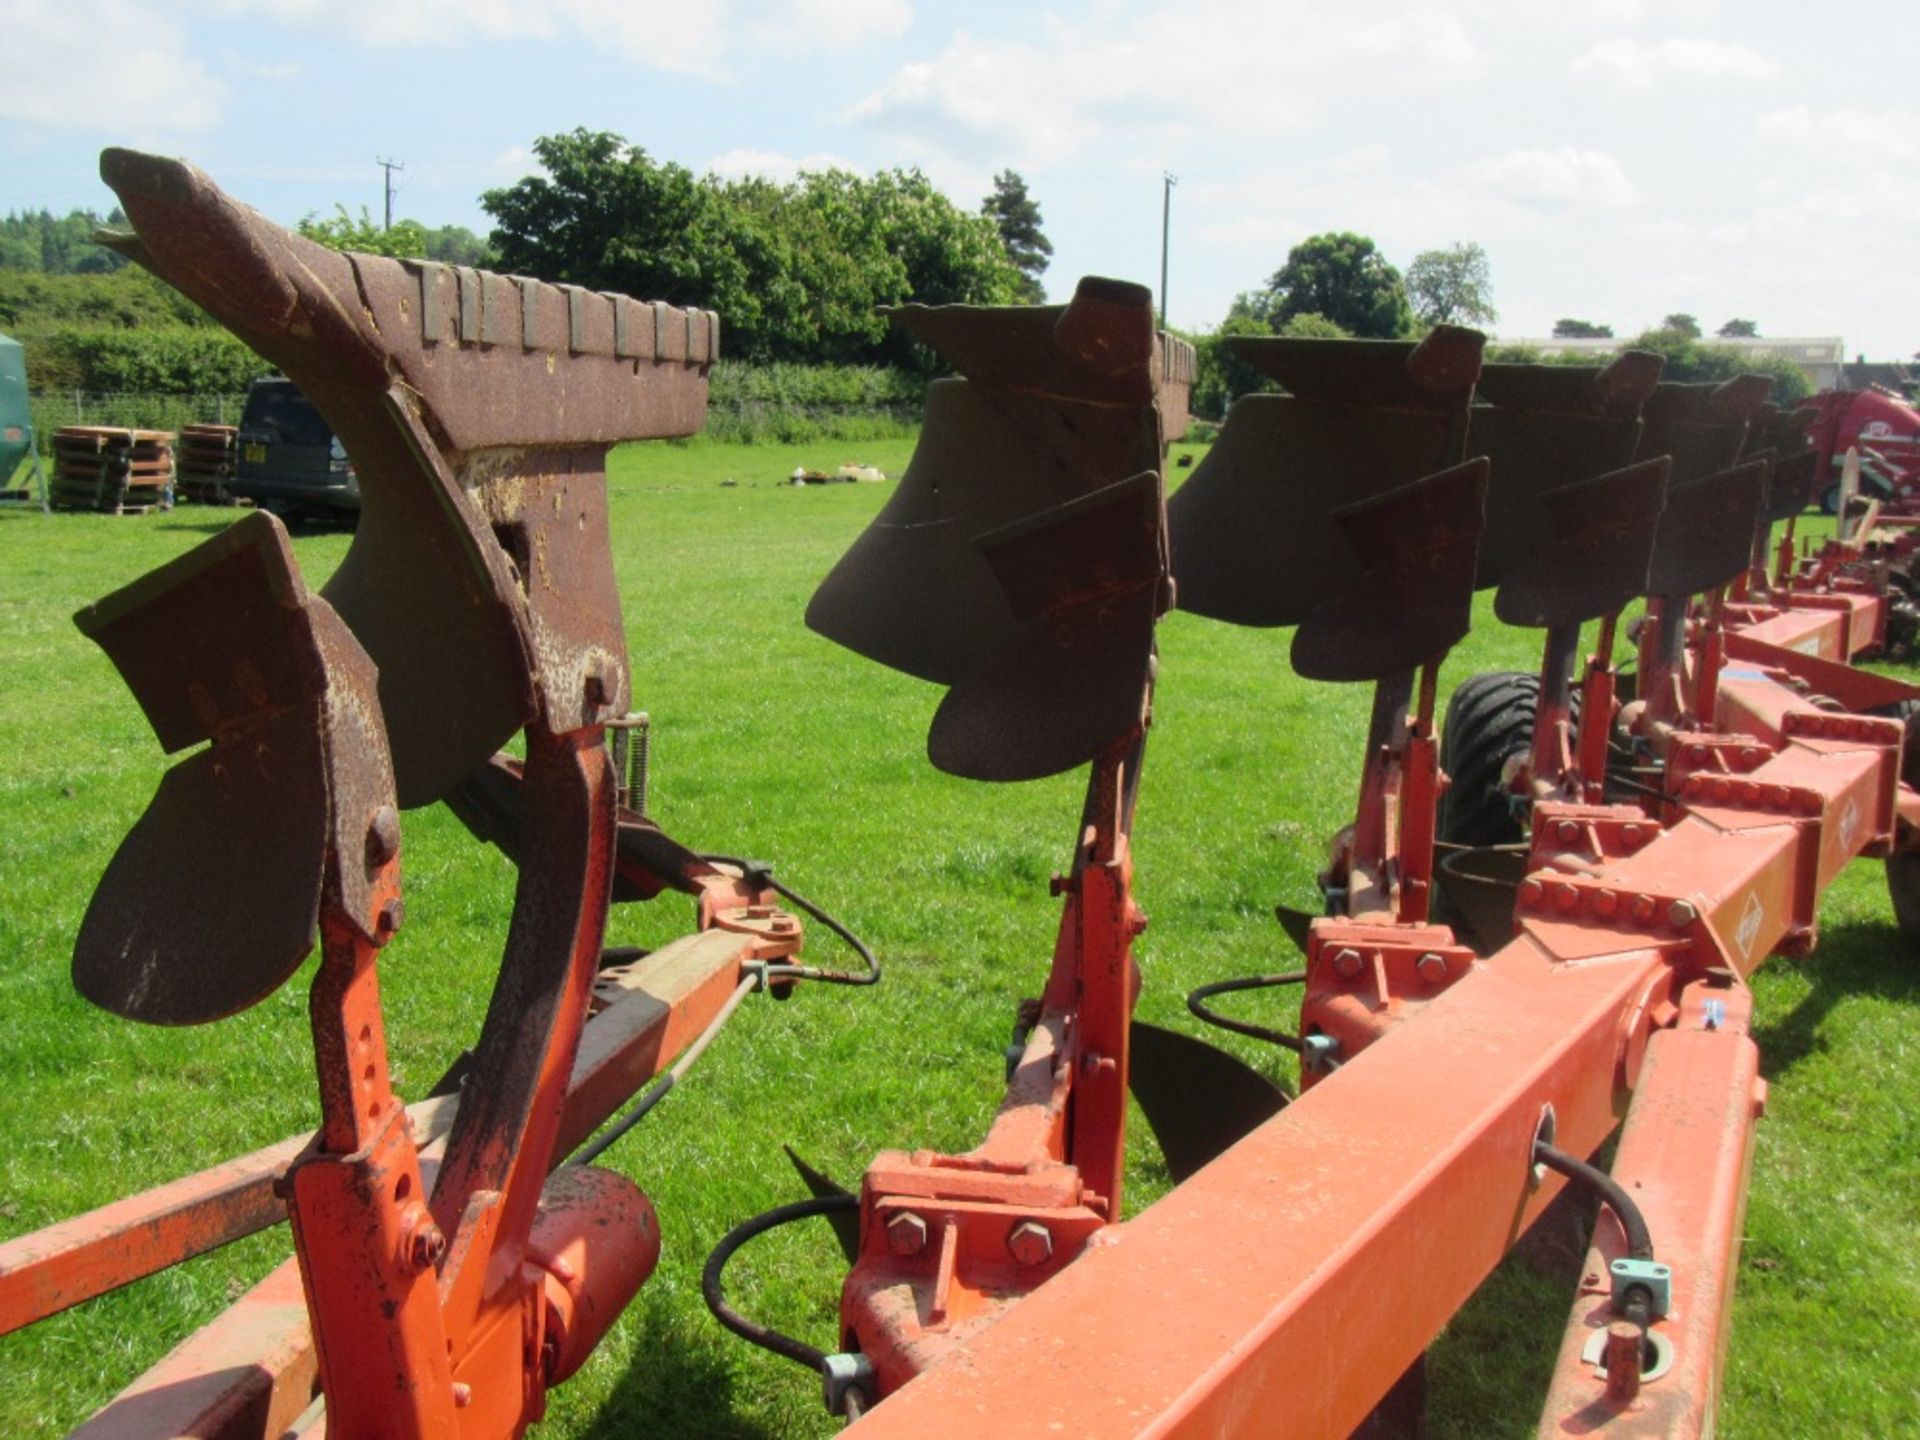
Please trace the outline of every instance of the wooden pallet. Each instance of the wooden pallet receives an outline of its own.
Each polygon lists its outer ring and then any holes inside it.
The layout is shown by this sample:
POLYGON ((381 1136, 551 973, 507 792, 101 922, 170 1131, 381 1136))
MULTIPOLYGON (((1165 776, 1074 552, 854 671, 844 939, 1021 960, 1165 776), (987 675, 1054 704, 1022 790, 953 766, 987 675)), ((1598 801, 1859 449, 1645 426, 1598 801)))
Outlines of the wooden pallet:
POLYGON ((179 499, 195 503, 229 505, 240 503, 231 493, 231 483, 237 471, 237 426, 211 424, 182 426, 177 444, 177 469, 176 494, 179 499))
POLYGON ((48 503, 55 510, 118 514, 143 514, 170 507, 175 476, 172 432, 100 426, 64 426, 53 435, 54 471, 48 486, 48 503))

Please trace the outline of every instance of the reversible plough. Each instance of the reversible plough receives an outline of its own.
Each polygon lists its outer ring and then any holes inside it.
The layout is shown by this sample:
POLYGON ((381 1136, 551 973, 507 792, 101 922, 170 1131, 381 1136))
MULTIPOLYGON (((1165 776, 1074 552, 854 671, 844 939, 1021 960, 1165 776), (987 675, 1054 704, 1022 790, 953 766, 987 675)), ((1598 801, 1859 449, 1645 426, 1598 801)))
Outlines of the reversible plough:
MULTIPOLYGON (((723 1325, 818 1372, 828 1408, 874 1435, 1418 1435, 1427 1345, 1530 1229, 1593 1216, 1541 1435, 1698 1435, 1713 1428, 1754 1125, 1764 1106, 1746 977, 1770 954, 1813 945, 1820 894, 1856 855, 1883 856, 1902 926, 1920 927, 1920 797, 1901 780, 1915 689, 1849 663, 1890 645, 1900 599, 1861 524, 1811 560, 1770 537, 1806 504, 1819 474, 1802 415, 1772 412, 1765 383, 1662 384, 1658 357, 1629 353, 1600 370, 1483 364, 1481 335, 1443 325, 1418 342, 1246 340, 1232 346, 1281 388, 1242 399, 1187 484, 1165 496, 1166 442, 1184 428, 1193 349, 1157 331, 1142 287, 1087 279, 1064 307, 901 307, 891 317, 955 372, 930 388, 919 446, 898 491, 813 596, 806 623, 854 652, 943 686, 927 753, 951 775, 1008 782, 1087 768, 1043 990, 1017 1008, 1003 1103, 976 1149, 883 1151, 851 1192, 797 1161, 813 1196, 741 1224, 708 1259, 703 1290, 723 1325), (1331 844, 1317 911, 1277 907, 1305 966, 1201 986, 1193 1015, 1298 1054, 1300 1094, 1188 1033, 1138 1023, 1131 840, 1160 663, 1155 623, 1174 606, 1236 626, 1291 627, 1291 666, 1305 681, 1373 687, 1355 809, 1331 844), (849 1256, 835 1345, 823 1350, 748 1319, 724 1285, 730 1257, 772 1226, 829 1217, 849 1256), (1442 666, 1484 589, 1500 621, 1544 632, 1538 672, 1470 677, 1436 723, 1442 666), (1130 1090, 1179 1182, 1167 1197, 1123 1219, 1130 1090), (1288 986, 1302 997, 1289 1029, 1221 1012, 1220 1000, 1288 986)), ((870 983, 879 974, 803 964, 800 909, 852 938, 758 866, 688 849, 648 820, 603 481, 611 444, 697 430, 719 333, 713 314, 435 264, 333 253, 265 222, 184 164, 110 150, 102 164, 136 231, 116 242, 298 380, 356 456, 366 510, 339 572, 310 592, 277 520, 254 515, 76 617, 122 672, 175 765, 107 868, 75 942, 75 985, 116 1015, 175 1026, 230 1016, 275 992, 319 942, 311 999, 319 1130, 0 1246, 0 1331, 9 1331, 289 1218, 295 1256, 81 1427, 87 1437, 518 1436, 609 1330, 660 1256, 649 1200, 624 1174, 586 1164, 653 1105, 748 995, 818 982, 870 983), (520 868, 498 981, 478 1041, 432 1095, 406 1106, 390 1085, 377 984, 378 957, 402 925, 400 812, 441 800, 520 868), (697 932, 643 957, 602 947, 609 905, 671 890, 696 900, 697 932), (188 855, 231 881, 219 914, 170 877, 188 855)))

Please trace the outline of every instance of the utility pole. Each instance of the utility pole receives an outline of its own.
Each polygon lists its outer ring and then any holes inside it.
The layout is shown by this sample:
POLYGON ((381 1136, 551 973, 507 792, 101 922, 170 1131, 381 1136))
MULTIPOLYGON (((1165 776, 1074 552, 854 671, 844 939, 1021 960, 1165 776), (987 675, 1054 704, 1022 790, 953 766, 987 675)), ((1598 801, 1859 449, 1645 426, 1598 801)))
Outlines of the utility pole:
POLYGON ((1166 328, 1167 318, 1168 260, 1169 243, 1171 191, 1178 182, 1177 177, 1169 172, 1163 172, 1163 223, 1159 323, 1161 328, 1166 328))
POLYGON ((393 175, 396 170, 404 170, 404 164, 383 158, 377 158, 376 163, 384 169, 384 230, 390 230, 392 225, 394 189, 393 175))

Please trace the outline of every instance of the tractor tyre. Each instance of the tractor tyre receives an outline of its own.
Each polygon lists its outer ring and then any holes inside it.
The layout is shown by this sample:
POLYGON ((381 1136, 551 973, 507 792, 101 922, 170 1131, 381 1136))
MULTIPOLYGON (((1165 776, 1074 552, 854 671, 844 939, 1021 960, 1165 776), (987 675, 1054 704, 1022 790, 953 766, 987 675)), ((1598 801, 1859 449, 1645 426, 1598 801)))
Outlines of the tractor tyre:
POLYGON ((1539 694, 1539 676, 1522 672, 1490 672, 1470 677, 1456 689, 1448 705, 1442 734, 1441 765, 1451 781, 1439 807, 1437 837, 1441 842, 1478 848, 1524 841, 1524 827, 1504 781, 1509 760, 1530 750, 1539 694))
MULTIPOLYGON (((1920 851, 1909 850, 1890 854, 1885 861, 1887 886, 1897 927, 1910 944, 1920 945, 1920 851)), ((1873 714, 1901 720, 1905 727, 1901 767, 1901 781, 1910 787, 1920 788, 1920 700, 1906 700, 1875 708, 1873 714)))

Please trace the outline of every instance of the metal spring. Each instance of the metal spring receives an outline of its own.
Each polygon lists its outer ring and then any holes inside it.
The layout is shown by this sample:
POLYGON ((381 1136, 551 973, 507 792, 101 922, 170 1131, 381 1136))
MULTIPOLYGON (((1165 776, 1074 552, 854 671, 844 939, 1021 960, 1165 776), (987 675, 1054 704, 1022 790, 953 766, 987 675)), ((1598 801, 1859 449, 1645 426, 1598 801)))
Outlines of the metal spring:
POLYGON ((634 712, 608 723, 613 765, 619 780, 619 803, 644 818, 647 813, 650 748, 650 719, 647 712, 634 712))

